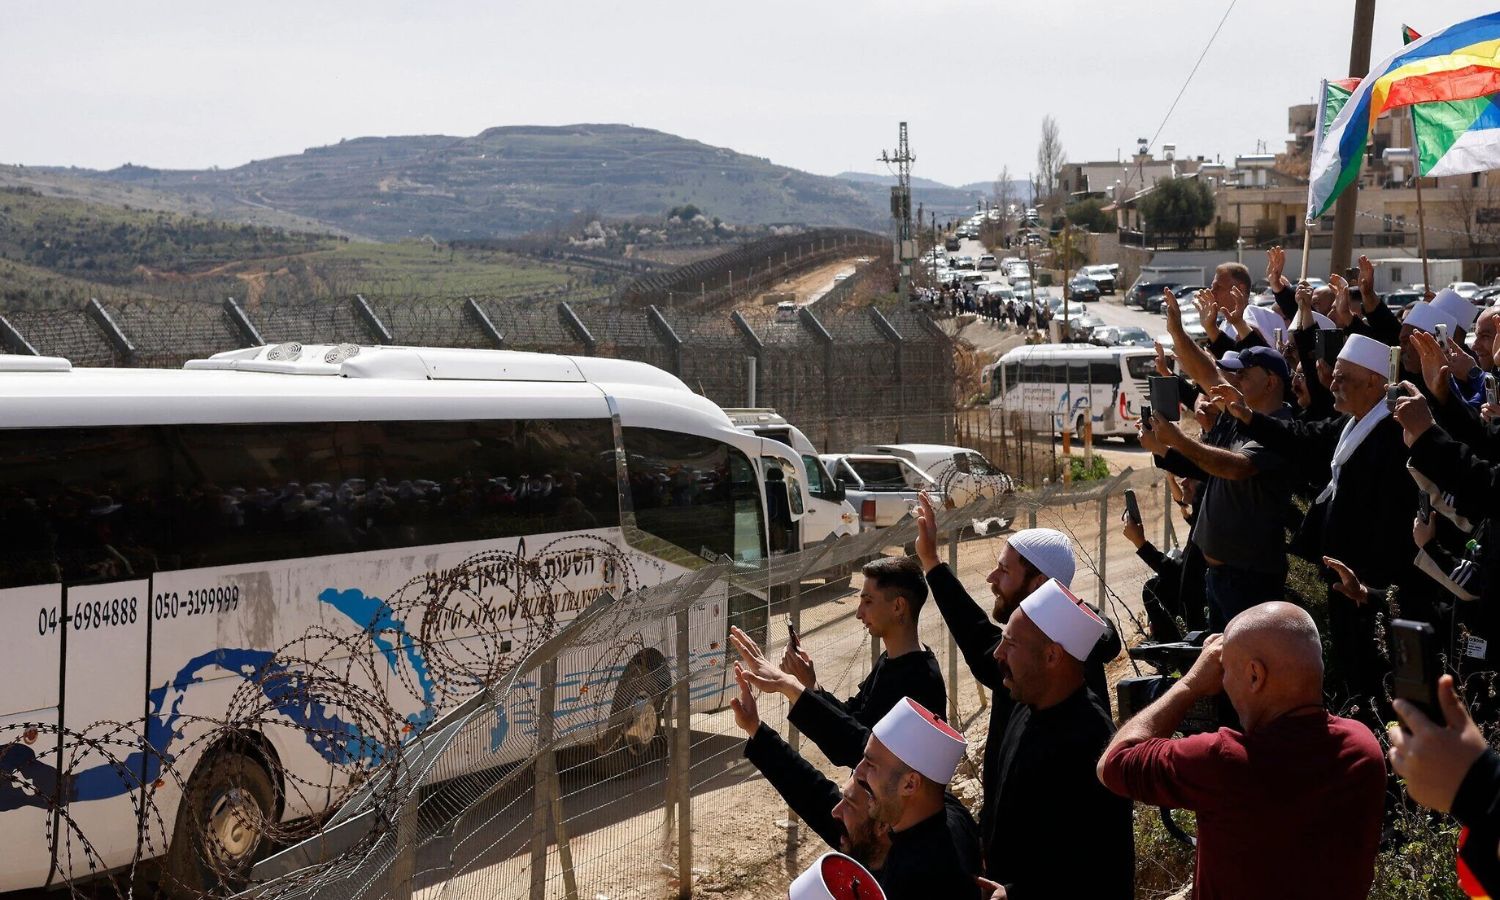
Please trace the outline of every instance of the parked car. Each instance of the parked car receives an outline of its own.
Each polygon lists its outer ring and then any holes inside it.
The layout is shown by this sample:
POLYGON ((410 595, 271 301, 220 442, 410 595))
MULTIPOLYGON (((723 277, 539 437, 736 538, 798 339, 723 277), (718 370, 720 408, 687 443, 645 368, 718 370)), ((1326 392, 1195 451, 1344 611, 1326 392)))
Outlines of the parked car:
POLYGON ((1092 331, 1089 342, 1102 346, 1130 346, 1149 347, 1153 346, 1153 338, 1145 329, 1134 326, 1103 326, 1092 331))
POLYGON ((1417 290, 1403 290, 1392 291, 1384 295, 1384 303, 1394 311, 1399 312, 1416 301, 1423 299, 1424 293, 1417 290))
POLYGON ((1479 289, 1479 285, 1473 282, 1462 281, 1458 281, 1447 284, 1446 288, 1453 290, 1465 299, 1472 300, 1479 289))
POLYGON ((1472 302, 1482 305, 1488 305, 1500 297, 1500 285, 1482 288, 1476 292, 1474 296, 1470 298, 1472 302))
POLYGON ((1163 290, 1169 288, 1175 289, 1181 282, 1172 281, 1148 281, 1135 284, 1125 295, 1124 304, 1128 306, 1136 306, 1147 310, 1147 301, 1152 298, 1159 298, 1163 290))
POLYGON ((1165 290, 1169 289, 1182 301, 1185 307, 1191 306, 1186 299, 1193 296, 1203 286, 1195 285, 1164 284, 1144 301, 1142 307, 1144 311, 1155 313, 1164 313, 1165 290))
POLYGON ((1100 296, 1100 291, 1093 279, 1083 275, 1078 275, 1069 281, 1069 295, 1071 299, 1082 302, 1098 300, 1100 296))
POLYGON ((906 460, 933 478, 947 497, 957 505, 964 505, 977 499, 1013 492, 1014 487, 1010 478, 977 451, 958 446, 914 443, 873 445, 856 448, 855 453, 895 456, 906 460))
POLYGON ((836 481, 844 487, 847 501, 859 512, 861 530, 871 530, 893 525, 909 514, 921 492, 926 490, 937 500, 943 495, 932 477, 905 459, 888 455, 851 453, 847 454, 824 454, 820 457, 836 481))
POLYGON ((1101 294, 1115 294, 1116 288, 1115 273, 1110 265, 1091 265, 1082 267, 1080 273, 1093 281, 1101 294))

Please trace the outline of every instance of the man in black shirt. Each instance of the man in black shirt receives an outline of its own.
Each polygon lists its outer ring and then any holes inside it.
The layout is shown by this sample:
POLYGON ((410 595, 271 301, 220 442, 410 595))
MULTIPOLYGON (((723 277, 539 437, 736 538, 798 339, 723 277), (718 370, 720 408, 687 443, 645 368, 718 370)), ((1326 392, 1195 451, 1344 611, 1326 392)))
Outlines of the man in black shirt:
POLYGON ((847 853, 870 869, 891 900, 932 900, 939 897, 977 900, 979 893, 976 881, 980 864, 978 831, 965 806, 942 787, 956 767, 957 755, 941 762, 944 771, 936 771, 906 745, 904 753, 929 771, 925 774, 908 764, 876 738, 869 739, 870 763, 863 761, 841 790, 800 757, 776 732, 761 722, 748 674, 737 663, 736 678, 741 692, 731 703, 737 725, 750 736, 744 755, 759 769, 794 810, 828 844, 847 853), (942 783, 929 776, 946 776, 942 783))
POLYGON ((910 697, 927 709, 946 709, 946 692, 939 665, 933 652, 920 644, 917 632, 919 615, 928 595, 927 583, 914 559, 885 557, 863 567, 864 580, 856 615, 872 636, 881 639, 884 649, 852 699, 840 700, 818 686, 813 659, 796 643, 788 647, 780 668, 769 662, 749 637, 736 629, 731 637, 752 682, 759 689, 781 693, 792 703, 788 720, 815 743, 833 763, 852 768, 862 758, 870 730, 902 697, 910 697))

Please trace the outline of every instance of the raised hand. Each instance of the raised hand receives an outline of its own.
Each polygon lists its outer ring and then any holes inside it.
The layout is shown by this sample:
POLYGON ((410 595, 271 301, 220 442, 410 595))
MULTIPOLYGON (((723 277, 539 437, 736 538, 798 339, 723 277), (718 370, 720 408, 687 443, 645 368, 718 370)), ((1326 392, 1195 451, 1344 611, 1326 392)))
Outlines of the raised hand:
POLYGON ((1127 513, 1122 512, 1121 518, 1122 524, 1122 533, 1131 544, 1139 550, 1146 542, 1146 536, 1143 523, 1133 522, 1127 513))
POLYGON ((1286 261, 1285 250, 1278 245, 1270 248, 1267 253, 1267 259, 1266 278, 1273 293, 1283 289, 1290 284, 1283 275, 1286 261))
POLYGON ((1243 423, 1249 423, 1254 413, 1248 406, 1241 391, 1230 385, 1225 383, 1208 387, 1208 392, 1211 397, 1234 418, 1243 423))
POLYGON ((781 667, 783 671, 795 678, 803 685, 804 689, 811 690, 815 689, 818 685, 815 666, 809 654, 804 651, 799 644, 788 644, 781 661, 781 667))
POLYGON ((1352 307, 1352 301, 1347 280, 1339 275, 1335 274, 1330 276, 1329 283, 1335 292, 1335 298, 1330 317, 1339 328, 1347 328, 1351 325, 1355 317, 1352 307))
POLYGON ((1237 284, 1230 287, 1231 304, 1226 311, 1228 321, 1235 327, 1238 338, 1243 338, 1248 335, 1249 329, 1246 323, 1245 315, 1249 305, 1248 296, 1243 288, 1237 284))
POLYGON ((925 573, 940 564, 937 547, 937 538, 935 512, 927 491, 922 491, 919 495, 915 516, 918 532, 915 544, 916 556, 925 573))
POLYGON ((1183 333, 1181 318, 1181 312, 1177 298, 1170 288, 1163 291, 1165 313, 1168 330, 1176 338, 1183 333))
POLYGON ((1396 401, 1392 415, 1403 428, 1403 440, 1409 448, 1429 429, 1434 425, 1433 416, 1426 400, 1410 382, 1402 381, 1401 385, 1408 395, 1396 401))
POLYGON ((1404 780, 1409 795, 1424 807, 1448 813, 1463 780, 1475 762, 1486 750, 1487 743, 1457 694, 1452 676, 1445 674, 1438 679, 1438 698, 1445 722, 1434 722, 1409 702, 1397 698, 1394 702, 1394 710, 1406 727, 1393 727, 1387 732, 1390 743, 1389 759, 1392 767, 1404 780))
POLYGON ((1451 371, 1448 358, 1435 338, 1424 331, 1413 331, 1410 338, 1411 344, 1419 356, 1423 380, 1434 396, 1440 400, 1446 400, 1449 394, 1449 379, 1451 371))
POLYGON ((1165 456, 1167 448, 1151 428, 1147 427, 1148 421, 1144 416, 1137 427, 1138 440, 1141 447, 1156 456, 1165 456))
POLYGON ((1216 341, 1220 333, 1218 325, 1218 316, 1219 308, 1210 291, 1202 290, 1196 294, 1193 302, 1199 314, 1200 325, 1205 329, 1205 334, 1210 342, 1216 341))
POLYGON ((1373 264, 1367 256, 1361 255, 1358 261, 1358 283, 1361 294, 1361 299, 1364 309, 1367 314, 1373 311, 1381 301, 1375 290, 1373 264))
POLYGON ((734 676, 740 692, 730 702, 736 725, 748 735, 754 735, 760 725, 760 718, 758 710, 758 703, 747 676, 740 663, 734 665, 734 676))
POLYGON ((803 685, 767 659, 756 642, 738 627, 732 626, 730 630, 730 640, 741 659, 739 665, 750 684, 760 690, 800 696, 803 685))
POLYGON ((1155 358, 1155 368, 1158 375, 1162 377, 1171 377, 1173 373, 1166 359, 1165 349, 1159 341, 1154 342, 1155 358))
POLYGON ((1309 283, 1302 281, 1297 284, 1295 292, 1295 298, 1299 310, 1305 313, 1304 319, 1311 321, 1310 312, 1312 307, 1313 289, 1309 283))
POLYGON ((1350 568, 1339 560, 1324 556, 1323 563, 1331 569, 1340 581, 1332 586, 1332 590, 1346 596, 1358 606, 1363 606, 1369 599, 1369 588, 1362 584, 1350 568))

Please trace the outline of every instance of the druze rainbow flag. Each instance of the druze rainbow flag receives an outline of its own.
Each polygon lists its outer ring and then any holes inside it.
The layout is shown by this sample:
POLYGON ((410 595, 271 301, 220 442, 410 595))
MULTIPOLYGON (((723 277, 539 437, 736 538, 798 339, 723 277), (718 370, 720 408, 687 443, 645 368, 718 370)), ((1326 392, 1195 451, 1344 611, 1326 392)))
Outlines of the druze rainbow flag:
POLYGON ((1375 66, 1358 84, 1315 149, 1310 174, 1307 222, 1312 222, 1325 213, 1342 191, 1357 178, 1374 122, 1384 112, 1417 104, 1461 104, 1461 108, 1438 110, 1431 127, 1445 128, 1452 138, 1428 136, 1430 151, 1435 167, 1457 151, 1449 171, 1475 171, 1466 165, 1500 159, 1500 124, 1493 107, 1474 102, 1500 92, 1500 13, 1490 13, 1421 37, 1375 66), (1467 118, 1470 124, 1461 131, 1452 130, 1467 118))

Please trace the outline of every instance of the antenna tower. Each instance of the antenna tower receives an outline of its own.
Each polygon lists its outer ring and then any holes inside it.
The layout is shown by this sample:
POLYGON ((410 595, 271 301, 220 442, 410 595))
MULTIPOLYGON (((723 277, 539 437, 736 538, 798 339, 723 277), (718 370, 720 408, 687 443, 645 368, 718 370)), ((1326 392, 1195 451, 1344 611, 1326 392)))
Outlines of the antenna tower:
POLYGON ((891 213, 896 225, 895 255, 900 274, 899 292, 902 298, 909 299, 912 262, 917 256, 912 220, 911 189, 911 165, 914 159, 909 150, 907 122, 902 121, 899 127, 899 143, 897 151, 893 154, 883 151, 879 160, 887 165, 896 167, 898 182, 891 190, 891 213))

